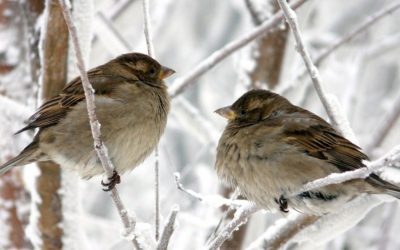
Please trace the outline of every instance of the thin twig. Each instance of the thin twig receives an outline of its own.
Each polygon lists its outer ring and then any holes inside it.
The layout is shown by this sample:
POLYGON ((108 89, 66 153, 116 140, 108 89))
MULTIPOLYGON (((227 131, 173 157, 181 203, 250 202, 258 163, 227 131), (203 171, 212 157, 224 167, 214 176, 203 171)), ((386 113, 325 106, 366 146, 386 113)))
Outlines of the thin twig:
POLYGON ((300 232, 300 231, 316 222, 320 217, 311 215, 298 214, 293 218, 283 218, 275 222, 275 224, 270 227, 259 237, 246 248, 246 250, 254 250, 259 249, 272 250, 276 250, 280 249, 287 244, 289 240, 293 238, 293 236, 300 232))
POLYGON ((149 7, 149 1, 147 0, 142 0, 143 9, 144 17, 144 33, 145 35, 148 52, 148 55, 154 58, 155 58, 154 45, 153 47, 152 36, 152 30, 150 18, 149 7))
MULTIPOLYGON (((395 3, 397 4, 392 5, 369 16, 360 24, 351 31, 346 34, 342 37, 335 41, 335 42, 325 49, 313 60, 314 64, 318 66, 334 52, 350 41, 369 28, 378 21, 387 15, 396 11, 399 7, 400 3, 395 3)), ((305 70, 295 76, 291 82, 292 84, 285 85, 280 89, 276 91, 285 95, 294 88, 294 83, 300 82, 300 81, 306 74, 308 70, 305 70)))
POLYGON ((193 197, 199 201, 202 202, 207 203, 216 207, 219 207, 225 205, 230 207, 239 208, 250 204, 250 202, 243 200, 231 199, 227 199, 219 195, 203 195, 196 192, 192 190, 186 188, 181 184, 180 179, 180 175, 177 171, 175 174, 174 172, 175 181, 177 188, 187 194, 193 197))
POLYGON ((295 196, 301 193, 311 190, 321 188, 321 187, 333 184, 337 184, 354 179, 362 179, 368 177, 372 173, 384 167, 390 167, 400 165, 400 145, 399 145, 393 149, 387 154, 379 159, 375 161, 366 163, 366 166, 352 171, 348 171, 341 173, 337 173, 331 174, 323 178, 318 179, 308 183, 299 190, 297 190, 295 194, 289 196, 291 197, 295 196))
POLYGON ((366 152, 371 152, 374 148, 378 148, 382 143, 392 129, 398 119, 399 119, 400 115, 400 94, 396 99, 393 105, 392 104, 393 109, 391 109, 380 126, 374 132, 371 140, 365 148, 366 152))
MULTIPOLYGON (((221 61, 249 43, 258 37, 264 35, 272 30, 285 18, 280 10, 262 24, 240 38, 229 43, 222 48, 218 50, 213 53, 207 58, 197 65, 194 69, 184 76, 175 80, 170 90, 171 97, 175 97, 180 94, 186 89, 195 83, 195 79, 196 80, 211 69, 221 61)), ((291 4, 291 6, 293 9, 297 8, 308 0, 298 0, 291 4)))
MULTIPOLYGON (((115 168, 110 160, 106 146, 101 139, 100 125, 95 112, 95 100, 94 91, 89 81, 82 55, 75 25, 72 19, 71 14, 64 0, 59 0, 60 5, 68 28, 74 49, 76 62, 79 70, 83 88, 84 90, 87 107, 91 130, 94 142, 94 147, 103 167, 107 177, 112 177, 115 168)), ((140 249, 139 245, 134 236, 134 231, 136 222, 133 217, 129 215, 120 198, 117 188, 115 186, 111 191, 111 196, 116 206, 124 226, 126 235, 133 236, 132 242, 136 247, 140 249)))
MULTIPOLYGON (((158 144, 155 149, 155 163, 154 167, 155 183, 155 240, 158 241, 160 234, 160 208, 159 185, 159 163, 158 144)), ((143 13, 144 19, 144 31, 146 42, 149 57, 155 58, 155 53, 153 44, 152 39, 152 31, 150 18, 149 5, 149 0, 142 0, 143 13)))
POLYGON ((157 246, 157 250, 167 250, 170 239, 175 229, 175 223, 176 217, 180 209, 179 208, 177 205, 173 207, 169 216, 168 221, 165 226, 161 235, 160 241, 159 242, 157 246))
POLYGON ((345 36, 343 38, 339 39, 330 46, 323 51, 319 55, 315 60, 315 65, 320 65, 321 62, 325 59, 334 51, 351 40, 356 36, 361 33, 367 29, 382 18, 383 17, 389 14, 391 14, 395 11, 400 8, 400 1, 397 2, 367 17, 367 19, 363 21, 363 23, 356 28, 345 36))
POLYGON ((333 108, 330 105, 327 99, 326 94, 321 83, 318 69, 314 65, 308 52, 305 48, 301 33, 298 26, 297 16, 295 12, 291 9, 286 0, 277 0, 291 29, 293 33, 294 37, 296 41, 296 48, 300 55, 301 55, 314 86, 323 105, 326 111, 333 126, 334 127, 340 130, 339 125, 338 118, 334 114, 333 108))
POLYGON ((247 205, 241 206, 235 213, 234 217, 209 245, 207 245, 206 249, 211 250, 217 250, 230 236, 234 230, 235 230, 248 221, 248 218, 258 210, 257 206, 253 204, 249 204, 247 205))

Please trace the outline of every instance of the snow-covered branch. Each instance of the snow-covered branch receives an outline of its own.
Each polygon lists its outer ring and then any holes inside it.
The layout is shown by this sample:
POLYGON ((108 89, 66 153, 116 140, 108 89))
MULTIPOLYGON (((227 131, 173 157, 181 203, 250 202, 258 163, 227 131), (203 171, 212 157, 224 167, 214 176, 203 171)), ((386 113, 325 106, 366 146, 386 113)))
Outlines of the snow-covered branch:
POLYGON ((175 205, 172 209, 167 222, 165 226, 164 227, 160 240, 157 247, 157 250, 167 250, 170 239, 175 229, 175 223, 176 217, 180 209, 179 210, 179 206, 175 205))
POLYGON ((367 162, 365 167, 360 168, 356 170, 341 173, 337 173, 331 174, 323 178, 312 181, 303 186, 301 190, 297 190, 292 196, 311 190, 320 188, 328 185, 341 183, 347 181, 354 179, 362 179, 368 177, 372 173, 384 167, 393 167, 400 166, 400 145, 390 151, 388 154, 377 160, 372 162, 367 162))
MULTIPOLYGON (((196 66, 194 69, 184 76, 175 80, 170 90, 170 96, 175 97, 183 92, 187 88, 194 84, 196 80, 215 66, 224 59, 258 37, 264 35, 272 30, 285 18, 280 10, 262 24, 243 36, 238 39, 231 42, 227 44, 222 48, 216 51, 196 66)), ((302 4, 308 0, 297 0, 290 5, 294 9, 302 5, 302 4)))
POLYGON ((155 53, 153 44, 152 39, 152 32, 150 16, 149 7, 149 0, 142 0, 143 9, 144 21, 144 32, 146 40, 147 49, 148 51, 148 55, 154 58, 155 58, 155 53))
POLYGON ((233 231, 237 229, 248 221, 248 218, 258 210, 258 207, 254 204, 247 204, 249 205, 240 206, 242 207, 238 208, 234 215, 234 217, 223 229, 208 245, 205 249, 212 250, 217 250, 230 236, 233 232, 233 231))
POLYGON ((286 0, 277 0, 291 29, 293 33, 294 37, 296 41, 296 48, 302 57, 308 72, 310 76, 314 86, 323 105, 328 115, 331 122, 334 127, 340 130, 338 118, 334 114, 333 108, 332 108, 327 99, 325 90, 323 88, 319 74, 319 72, 315 65, 314 65, 308 52, 305 48, 302 36, 299 27, 296 14, 293 9, 289 6, 286 0))
POLYGON ((362 23, 353 30, 343 37, 334 42, 332 45, 327 48, 322 52, 319 55, 315 60, 315 65, 318 65, 325 59, 333 52, 343 45, 347 43, 351 40, 356 36, 364 31, 370 27, 375 23, 381 19, 389 14, 391 14, 400 8, 400 1, 398 1, 393 4, 377 12, 372 15, 367 17, 362 23))
POLYGON ((281 249, 295 235, 308 226, 311 225, 318 220, 319 216, 313 216, 301 214, 292 214, 287 218, 283 218, 277 221, 271 226, 260 236, 253 242, 249 246, 246 250, 256 250, 260 249, 273 250, 281 249))
POLYGON ((227 199, 219 195, 203 195, 196 192, 192 190, 185 188, 180 181, 180 174, 176 172, 174 175, 175 177, 175 182, 178 189, 193 197, 199 201, 210 205, 216 207, 220 207, 224 205, 231 207, 239 208, 245 206, 249 206, 251 203, 245 200, 237 200, 227 199))
MULTIPOLYGON (((367 17, 366 17, 364 21, 342 37, 338 39, 316 56, 314 60, 313 59, 314 64, 318 66, 334 52, 368 29, 372 27, 375 23, 387 15, 392 13, 396 11, 399 7, 400 3, 396 3, 394 4, 367 17)), ((366 52, 366 56, 374 56, 377 52, 379 50, 387 48, 389 49, 398 45, 399 44, 400 36, 394 37, 381 46, 384 47, 377 47, 371 48, 371 50, 366 52)), ((284 95, 294 88, 296 86, 293 84, 282 85, 277 91, 278 93, 282 93, 284 95)), ((304 70, 295 76, 291 82, 293 83, 297 82, 305 76, 308 70, 304 70)))
POLYGON ((377 128, 374 132, 371 140, 365 148, 366 152, 370 152, 375 148, 380 146, 393 127, 400 116, 400 95, 399 95, 394 102, 392 106, 393 108, 389 110, 389 111, 384 120, 377 128))
MULTIPOLYGON (((60 5, 71 37, 75 53, 76 62, 79 70, 83 88, 84 90, 90 124, 91 129, 94 141, 95 149, 103 167, 107 177, 111 178, 115 169, 108 155, 108 152, 105 144, 101 140, 100 124, 95 113, 95 106, 94 102, 95 100, 94 91, 89 81, 82 55, 76 28, 65 0, 59 0, 60 5)), ((123 204, 116 187, 111 190, 111 196, 116 206, 124 226, 126 235, 134 235, 136 221, 128 212, 123 204)), ((138 248, 140 248, 134 236, 131 242, 138 248)))

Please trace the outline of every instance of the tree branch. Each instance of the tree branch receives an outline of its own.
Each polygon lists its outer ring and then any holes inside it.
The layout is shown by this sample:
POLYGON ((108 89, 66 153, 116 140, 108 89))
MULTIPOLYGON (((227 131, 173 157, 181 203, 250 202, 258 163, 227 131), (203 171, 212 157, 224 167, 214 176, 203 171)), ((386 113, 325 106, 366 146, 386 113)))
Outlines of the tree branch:
POLYGON ((206 248, 206 249, 211 250, 216 250, 229 238, 233 231, 239 228, 239 227, 247 222, 249 217, 258 210, 257 206, 253 204, 247 204, 249 205, 240 206, 235 213, 234 217, 225 227, 214 239, 206 248))
MULTIPOLYGON (((194 69, 184 76, 175 80, 170 90, 171 97, 175 97, 180 94, 184 91, 189 87, 194 84, 197 79, 207 72, 224 59, 239 49, 243 47, 258 37, 264 35, 272 30, 284 19, 284 17, 281 11, 279 11, 266 21, 258 27, 246 34, 240 38, 229 43, 222 48, 218 50, 213 53, 207 58, 197 65, 194 69)), ((292 8, 297 8, 308 0, 297 0, 291 4, 292 8)))
POLYGON ((167 250, 168 248, 169 241, 175 229, 175 223, 176 217, 180 209, 179 208, 177 205, 173 207, 169 216, 168 221, 165 226, 161 235, 161 237, 159 242, 157 246, 157 250, 167 250))
MULTIPOLYGON (((94 142, 94 147, 103 167, 107 177, 111 177, 115 168, 114 167, 108 155, 107 149, 101 138, 100 125, 95 112, 95 100, 94 91, 89 81, 82 55, 75 25, 72 20, 71 14, 64 0, 59 0, 62 10, 64 18, 68 27, 69 32, 72 39, 72 42, 75 53, 76 64, 77 64, 79 70, 86 101, 90 125, 94 142)), ((135 246, 140 249, 140 247, 134 235, 135 226, 136 222, 134 218, 129 215, 120 198, 117 188, 115 186, 111 191, 111 196, 117 209, 123 223, 125 230, 125 234, 133 236, 132 241, 135 246)))
POLYGON ((340 130, 338 119, 334 114, 333 108, 330 105, 327 99, 325 91, 322 86, 318 70, 313 63, 310 56, 308 52, 305 48, 303 40, 298 26, 297 16, 295 12, 291 8, 285 0, 277 0, 291 29, 293 33, 294 37, 296 41, 296 50, 298 51, 302 58, 313 83, 314 87, 317 92, 320 99, 326 111, 333 126, 334 127, 340 130))
POLYGON ((348 42, 353 39, 353 38, 367 29, 382 18, 383 17, 394 12, 398 9, 400 8, 400 1, 397 2, 369 16, 357 27, 352 31, 342 38, 336 41, 322 52, 319 55, 315 60, 315 65, 320 65, 321 62, 326 59, 329 55, 340 47, 348 42))
POLYGON ((367 177, 372 173, 384 167, 400 166, 400 145, 399 145, 393 149, 387 154, 379 159, 375 161, 366 163, 366 167, 363 167, 356 170, 343 172, 344 173, 334 173, 327 176, 323 178, 318 179, 308 183, 301 188, 302 189, 295 191, 297 192, 289 197, 295 196, 301 193, 311 190, 321 188, 321 187, 333 184, 337 184, 354 179, 363 179, 367 177))

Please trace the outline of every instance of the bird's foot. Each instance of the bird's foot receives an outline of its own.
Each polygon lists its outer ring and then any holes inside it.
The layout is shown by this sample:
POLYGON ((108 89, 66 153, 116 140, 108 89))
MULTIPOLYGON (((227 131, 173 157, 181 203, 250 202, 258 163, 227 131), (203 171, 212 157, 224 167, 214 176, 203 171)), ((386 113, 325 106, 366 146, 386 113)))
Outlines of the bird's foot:
POLYGON ((286 198, 282 195, 281 195, 277 201, 277 202, 279 205, 280 210, 285 213, 288 213, 289 211, 288 206, 288 202, 286 198))
POLYGON ((112 190, 115 186, 121 182, 121 179, 119 175, 115 169, 112 176, 108 178, 108 182, 104 182, 102 179, 101 184, 106 188, 102 188, 104 189, 102 190, 107 192, 112 190))

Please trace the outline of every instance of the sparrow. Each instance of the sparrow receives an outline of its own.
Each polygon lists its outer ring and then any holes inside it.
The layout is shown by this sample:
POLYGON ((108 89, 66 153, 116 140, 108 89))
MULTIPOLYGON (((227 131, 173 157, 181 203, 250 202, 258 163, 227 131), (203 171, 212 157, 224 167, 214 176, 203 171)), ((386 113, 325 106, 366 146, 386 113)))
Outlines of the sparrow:
MULTIPOLYGON (((89 80, 94 89, 95 98, 96 114, 101 126, 101 138, 107 146, 109 155, 116 168, 114 175, 110 180, 109 189, 120 181, 118 173, 123 173, 134 168, 144 160, 153 150, 157 144, 166 126, 167 117, 170 107, 170 101, 166 86, 163 80, 174 73, 175 71, 162 65, 152 58, 146 55, 138 53, 127 53, 88 71, 89 80)), ((103 173, 103 169, 94 149, 93 140, 88 117, 84 92, 80 76, 76 77, 64 87, 60 94, 47 101, 30 117, 26 126, 16 133, 37 129, 37 132, 32 141, 19 155, 0 166, 0 175, 14 167, 36 162, 52 160, 57 163, 64 169, 75 170, 82 178, 87 179, 103 173)))
POLYGON ((388 194, 400 199, 400 188, 383 180, 373 172, 368 178, 351 180, 340 184, 329 185, 324 187, 296 194, 305 184, 333 173, 340 173, 364 167, 363 161, 369 159, 358 146, 346 139, 328 123, 320 117, 302 108, 292 104, 282 96, 266 90, 250 90, 229 106, 214 111, 229 121, 218 143, 215 167, 219 177, 235 188, 237 187, 248 200, 253 202, 258 206, 273 211, 280 210, 285 213, 291 208, 300 212, 315 215, 322 215, 333 211, 343 204, 364 193, 371 194, 388 194))

